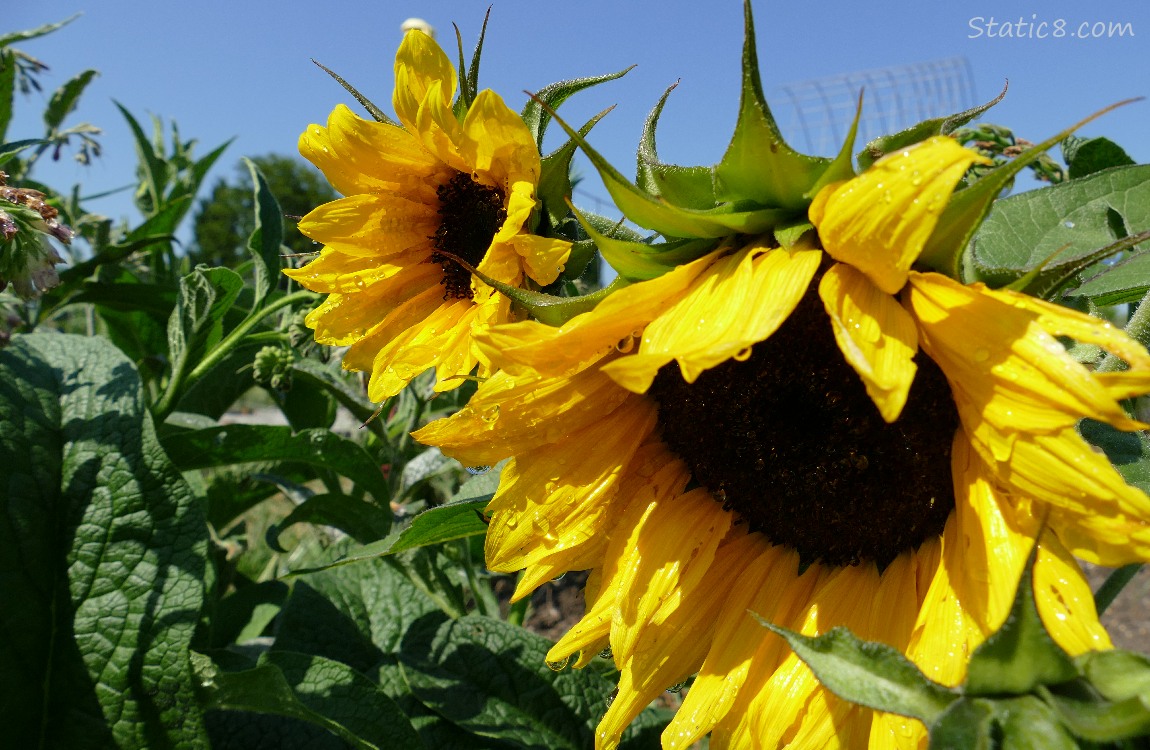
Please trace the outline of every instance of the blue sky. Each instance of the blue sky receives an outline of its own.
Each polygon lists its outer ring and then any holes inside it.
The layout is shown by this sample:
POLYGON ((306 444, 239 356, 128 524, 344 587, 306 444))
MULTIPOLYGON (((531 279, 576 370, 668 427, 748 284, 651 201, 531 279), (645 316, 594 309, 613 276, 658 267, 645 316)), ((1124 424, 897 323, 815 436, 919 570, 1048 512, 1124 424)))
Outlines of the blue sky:
MULTIPOLYGON (((119 101, 144 122, 151 113, 177 123, 183 136, 198 138, 200 155, 231 137, 236 139, 208 180, 231 174, 240 156, 295 152, 298 135, 310 122, 323 122, 335 103, 346 102, 358 109, 340 87, 309 61, 312 57, 344 76, 389 113, 393 63, 404 19, 421 16, 437 28, 439 40, 454 58, 454 21, 470 55, 488 3, 463 1, 286 3, 260 0, 170 3, 147 0, 62 0, 51 3, 20 3, 6 11, 0 33, 33 27, 83 11, 78 20, 52 35, 17 45, 52 66, 45 81, 48 92, 85 68, 100 70, 70 122, 89 121, 103 128, 104 157, 88 169, 66 161, 39 169, 37 177, 62 189, 80 181, 89 194, 132 182, 135 157, 128 129, 112 102, 119 101)), ((783 3, 753 2, 764 88, 857 71, 908 65, 957 56, 968 59, 978 100, 993 98, 1009 78, 1009 94, 984 118, 1037 141, 1098 109, 1122 99, 1150 94, 1145 62, 1150 48, 1150 3, 977 0, 963 4, 899 0, 880 11, 865 3, 783 3), (1098 22, 1127 25, 1124 36, 1077 37, 1098 22)), ((633 173, 634 152, 646 114, 668 85, 679 81, 661 119, 658 146, 664 162, 705 165, 719 160, 731 134, 738 102, 742 22, 742 2, 666 0, 556 2, 552 0, 494 0, 480 79, 518 110, 530 91, 561 79, 601 74, 637 65, 625 78, 576 95, 559 112, 580 123, 605 106, 619 105, 592 133, 591 143, 627 175, 633 173)), ((1124 107, 1082 130, 1083 134, 1112 136, 1139 161, 1150 161, 1150 139, 1145 135, 1150 101, 1124 107)), ((39 136, 42 100, 19 100, 9 139, 39 136)), ((92 203, 90 207, 115 217, 133 214, 129 197, 122 195, 92 203)), ((595 176, 586 171, 588 192, 604 195, 595 176)))

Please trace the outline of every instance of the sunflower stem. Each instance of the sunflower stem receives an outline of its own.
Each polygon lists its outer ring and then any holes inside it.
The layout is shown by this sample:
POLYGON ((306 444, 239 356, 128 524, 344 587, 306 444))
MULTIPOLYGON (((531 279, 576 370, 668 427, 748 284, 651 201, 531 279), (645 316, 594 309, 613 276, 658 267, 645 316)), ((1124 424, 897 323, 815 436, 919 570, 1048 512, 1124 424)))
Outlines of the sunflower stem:
MULTIPOLYGON (((1124 330, 1127 334, 1145 347, 1150 348, 1150 292, 1140 302, 1132 314, 1124 330)), ((1126 368, 1126 363, 1113 354, 1108 354, 1097 367, 1096 372, 1102 373, 1119 371, 1126 368)))
POLYGON ((1142 563, 1133 563, 1118 568, 1111 572, 1094 596, 1097 613, 1100 617, 1122 590, 1142 568, 1142 563))

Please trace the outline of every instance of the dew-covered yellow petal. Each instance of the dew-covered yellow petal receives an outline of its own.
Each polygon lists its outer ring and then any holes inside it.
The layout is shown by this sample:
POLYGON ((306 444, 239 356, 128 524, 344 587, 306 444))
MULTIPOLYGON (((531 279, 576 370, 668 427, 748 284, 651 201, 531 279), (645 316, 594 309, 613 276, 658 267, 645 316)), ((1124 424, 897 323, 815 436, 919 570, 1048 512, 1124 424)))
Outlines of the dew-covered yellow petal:
POLYGON ((575 432, 558 443, 546 445, 519 456, 505 468, 498 490, 487 509, 493 518, 486 537, 486 559, 489 569, 509 572, 517 571, 586 543, 602 530, 601 520, 611 503, 622 474, 636 450, 654 428, 656 406, 644 399, 631 399, 606 417, 575 432))
POLYGON ((322 171, 334 188, 345 196, 364 193, 394 192, 404 194, 414 201, 430 204, 436 200, 435 187, 445 179, 446 167, 420 144, 419 140, 401 127, 358 117, 346 105, 340 104, 329 115, 326 127, 314 124, 309 126, 299 138, 299 152, 322 171))
POLYGON ((630 285, 611 294, 591 311, 576 316, 560 327, 552 327, 533 320, 499 326, 477 335, 477 341, 491 361, 500 368, 510 370, 531 370, 546 374, 557 375, 580 368, 607 355, 622 341, 641 335, 644 326, 664 312, 689 289, 692 283, 719 256, 712 254, 688 264, 680 266, 655 279, 630 285))
POLYGON ((400 121, 407 131, 415 135, 429 152, 435 154, 439 160, 461 172, 468 172, 467 164, 458 154, 456 143, 460 137, 461 127, 451 110, 457 83, 455 70, 445 54, 431 37, 418 30, 411 30, 406 33, 397 54, 394 68, 396 84, 393 96, 393 106, 400 121))
POLYGON ((319 293, 355 293, 364 290, 378 282, 391 278, 403 270, 403 266, 382 261, 375 258, 344 254, 331 248, 325 248, 318 256, 299 268, 283 270, 283 274, 296 281, 305 288, 319 293))
POLYGON ((490 377, 464 407, 452 417, 434 421, 412 434, 415 439, 426 444, 439 446, 443 452, 467 465, 491 465, 504 458, 526 452, 541 445, 555 442, 586 425, 606 417, 617 407, 633 395, 615 385, 609 378, 596 370, 588 370, 567 378, 556 378, 535 374, 512 374, 502 371, 490 377))
POLYGON ((969 401, 983 419, 1004 433, 1022 430, 1038 433, 1059 431, 1086 416, 1128 430, 1146 427, 1128 417, 1115 396, 1107 391, 1111 381, 1100 380, 1071 356, 1052 331, 1072 330, 1089 337, 1088 342, 1113 342, 1129 354, 1134 348, 1100 320, 1089 327, 1078 313, 1062 315, 1052 306, 1038 306, 1022 295, 991 290, 980 284, 963 285, 940 274, 912 273, 905 302, 918 323, 921 345, 944 372, 959 398, 969 401))
POLYGON ((344 254, 382 259, 410 249, 429 245, 427 237, 433 235, 439 222, 432 208, 399 195, 389 194, 362 194, 339 199, 317 207, 299 221, 300 232, 316 241, 337 249, 344 254))
POLYGON ((810 220, 817 228, 825 250, 836 260, 852 265, 868 276, 880 289, 889 294, 897 293, 906 282, 907 274, 933 231, 956 185, 971 164, 987 160, 948 137, 935 137, 882 158, 863 173, 850 180, 829 185, 819 192, 809 209, 810 220))
MULTIPOLYGON (((368 385, 368 398, 378 403, 399 393, 411 380, 427 370, 436 366, 440 380, 466 375, 475 367, 476 359, 471 353, 471 342, 468 333, 477 308, 464 300, 456 300, 449 304, 440 304, 422 315, 405 331, 390 336, 377 352, 371 366, 372 375, 368 385), (446 359, 453 363, 450 368, 440 367, 446 359)), ((448 388, 459 383, 443 383, 448 388)))
POLYGON ((702 372, 731 358, 749 356, 752 345, 766 339, 785 321, 805 292, 818 267, 821 255, 817 250, 766 249, 759 246, 751 246, 715 261, 692 285, 690 290, 645 328, 637 353, 622 357, 604 366, 603 370, 624 387, 637 393, 645 392, 661 367, 673 360, 677 361, 686 382, 694 382, 702 372))
MULTIPOLYGON (((412 300, 418 298, 422 290, 433 290, 438 287, 438 276, 433 272, 428 274, 426 265, 408 268, 380 283, 350 293, 332 293, 304 318, 306 325, 314 330, 316 342, 338 346, 351 344, 361 339, 387 319, 396 309, 412 305, 412 300)), ((426 308, 415 305, 420 308, 419 316, 427 312, 426 308)))
POLYGON ((533 137, 521 117, 507 106, 498 94, 490 90, 484 90, 478 93, 465 118, 459 144, 459 151, 482 183, 495 187, 506 193, 518 182, 534 187, 538 183, 540 175, 540 156, 533 137))
POLYGON ((897 420, 904 407, 917 367, 913 361, 917 348, 917 334, 913 320, 897 301, 874 286, 867 277, 853 267, 839 263, 828 269, 820 281, 819 293, 831 322, 836 341, 846 360, 860 376, 870 397, 887 423, 897 420))

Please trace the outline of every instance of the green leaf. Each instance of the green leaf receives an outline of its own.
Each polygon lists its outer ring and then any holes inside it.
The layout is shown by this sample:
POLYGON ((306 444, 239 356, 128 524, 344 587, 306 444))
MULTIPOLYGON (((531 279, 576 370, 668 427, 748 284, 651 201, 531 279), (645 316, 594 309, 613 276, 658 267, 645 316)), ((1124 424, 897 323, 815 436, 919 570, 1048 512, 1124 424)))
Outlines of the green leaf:
POLYGON ((1108 700, 1118 702, 1135 697, 1150 697, 1150 657, 1139 653, 1117 650, 1087 651, 1078 657, 1077 662, 1084 676, 1097 691, 1108 700))
POLYGON ((383 420, 373 419, 377 414, 379 407, 364 396, 363 389, 355 385, 337 364, 334 369, 312 359, 302 359, 294 362, 291 366, 290 371, 294 382, 308 382, 321 387, 360 422, 361 426, 383 436, 383 420))
POLYGON ((1078 671, 1073 661, 1048 634, 1036 608, 1033 587, 1033 568, 1038 544, 1032 550, 1022 573, 1010 612, 1003 625, 976 649, 968 665, 964 693, 969 696, 993 696, 1005 694, 1019 695, 1028 693, 1041 685, 1052 685, 1070 680, 1078 676, 1078 671))
POLYGON ((207 746, 187 664, 187 651, 202 606, 207 536, 200 505, 158 444, 136 371, 120 352, 103 339, 59 334, 34 334, 16 337, 0 355, 0 456, 4 472, 0 487, 0 576, 5 585, 0 614, 0 715, 5 743, 13 747, 84 747, 207 746))
MULTIPOLYGON (((1065 292, 1068 295, 1089 297, 1097 306, 1107 306, 1140 301, 1150 287, 1150 254, 1142 250, 1113 263, 1098 264, 1100 271, 1076 288, 1065 292)), ((1130 249, 1133 245, 1150 239, 1150 230, 1123 239, 1106 249, 1120 251, 1130 249)))
POLYGON ((580 750, 594 746, 594 726, 614 685, 591 670, 552 671, 544 666, 546 653, 552 644, 543 638, 501 621, 475 616, 445 621, 425 650, 406 649, 399 655, 413 695, 443 717, 479 736, 506 741, 520 747, 580 750))
POLYGON ((994 705, 986 699, 961 698, 950 705, 929 727, 929 746, 938 750, 990 750, 997 747, 992 736, 994 725, 994 705))
POLYGON ((1079 431, 1084 439, 1097 448, 1104 452, 1109 460, 1122 475, 1126 482, 1146 492, 1150 492, 1150 438, 1143 432, 1123 432, 1106 423, 1089 419, 1083 419, 1078 426, 1079 431))
MULTIPOLYGON (((140 176, 142 181, 141 186, 148 194, 151 211, 144 211, 145 215, 150 215, 161 208, 163 204, 163 192, 170 178, 171 165, 157 154, 154 146, 137 121, 126 108, 118 102, 114 102, 127 121, 132 132, 138 154, 140 176)), ((186 198, 190 205, 191 196, 186 198)))
POLYGON ((331 470, 351 480, 370 494, 380 507, 388 507, 389 489, 377 464, 359 444, 325 430, 308 430, 296 433, 286 426, 232 424, 214 428, 173 434, 164 438, 164 447, 175 462, 183 471, 265 461, 288 461, 331 470))
POLYGON ((323 727, 358 750, 384 750, 388 748, 422 748, 423 744, 398 706, 366 677, 342 663, 311 655, 278 652, 267 654, 256 668, 239 672, 224 672, 200 660, 198 672, 206 705, 210 709, 251 711, 300 719, 323 727))
MULTIPOLYGON (((566 217, 569 210, 568 203, 572 193, 571 174, 571 163, 576 147, 575 141, 569 139, 565 144, 550 154, 542 158, 539 183, 537 189, 537 195, 553 225, 560 225, 566 217)), ((586 136, 594 126, 609 110, 603 110, 590 119, 579 131, 580 135, 586 136)), ((574 265, 569 258, 567 267, 574 265)))
POLYGON ((0 145, 0 167, 13 158, 22 151, 33 146, 46 143, 43 139, 25 139, 0 145))
POLYGON ((755 615, 762 625, 783 638, 819 679, 822 685, 842 699, 875 709, 918 719, 928 724, 945 711, 959 696, 958 692, 930 680, 898 650, 884 643, 861 641, 845 627, 836 627, 817 637, 806 636, 771 623, 755 615))
POLYGON ((223 336, 223 319, 244 286, 242 278, 231 269, 200 266, 180 280, 177 302, 169 320, 167 329, 169 358, 174 379, 180 377, 217 344, 223 336))
POLYGON ((335 527, 345 532, 362 545, 384 538, 390 530, 392 517, 390 512, 350 496, 336 493, 325 493, 312 496, 294 509, 280 522, 268 529, 268 544, 277 551, 285 552, 279 541, 279 535, 290 526, 301 522, 335 527))
POLYGON ((4 143, 9 125, 12 118, 15 95, 16 67, 13 54, 0 48, 0 144, 4 143))
POLYGON ((43 119, 50 133, 57 131, 65 118, 74 110, 84 90, 94 77, 98 75, 97 71, 89 69, 75 76, 53 93, 44 112, 43 119))
POLYGON ((221 649, 233 644, 242 645, 251 639, 260 637, 282 609, 290 591, 289 587, 282 581, 270 580, 246 585, 238 585, 235 590, 211 604, 208 613, 208 631, 204 641, 211 649, 221 649))
POLYGON ((666 90, 646 120, 637 155, 637 185, 650 195, 660 197, 675 205, 696 209, 706 209, 714 207, 718 203, 715 192, 715 169, 711 167, 686 167, 664 164, 658 160, 655 138, 657 124, 665 103, 676 84, 666 90))
MULTIPOLYGON (((1116 234, 1111 212, 1117 212, 1125 226, 1124 235, 1150 230, 1150 165, 1112 169, 1084 178, 1012 196, 995 202, 994 208, 972 240, 974 259, 981 277, 989 281, 1012 280, 1051 258, 1050 267, 1066 266, 1124 237, 1116 234)), ((978 188, 982 181, 958 195, 978 188)))
POLYGON ((1122 148, 1112 141, 1104 137, 1084 138, 1069 136, 1062 143, 1063 156, 1068 165, 1069 177, 1075 179, 1112 167, 1133 165, 1136 163, 1122 148))
POLYGON ((55 23, 46 24, 34 29, 10 33, 0 36, 0 48, 11 46, 13 43, 28 40, 47 35, 70 23, 83 14, 81 13, 76 13, 63 21, 55 23))
POLYGON ((999 95, 990 101, 959 113, 950 116, 928 119, 897 133, 881 136, 871 141, 856 155, 860 169, 865 170, 881 157, 887 154, 920 142, 937 135, 948 135, 958 128, 979 116, 1001 101, 1005 96, 1007 90, 1005 86, 999 95))
POLYGON ((576 215, 588 235, 595 243, 605 261, 626 281, 638 281, 656 278, 678 266, 698 259, 717 248, 718 241, 711 239, 681 239, 655 243, 639 242, 615 238, 599 231, 576 209, 576 215))
POLYGON ((273 393, 278 405, 290 425, 297 431, 312 428, 329 428, 334 424, 337 414, 337 405, 335 400, 322 385, 309 381, 296 382, 293 380, 288 391, 281 393, 273 393))
POLYGON ((1046 701, 1061 721, 1076 737, 1094 742, 1113 742, 1134 737, 1150 735, 1150 706, 1147 702, 1150 697, 1133 697, 1117 703, 1104 703, 1074 699, 1047 693, 1046 701))
POLYGON ((250 172, 254 195, 255 227, 247 242, 247 248, 251 256, 255 275, 254 285, 255 295, 250 314, 255 314, 270 289, 274 288, 278 280, 284 241, 283 213, 265 178, 255 163, 245 157, 244 162, 250 172))

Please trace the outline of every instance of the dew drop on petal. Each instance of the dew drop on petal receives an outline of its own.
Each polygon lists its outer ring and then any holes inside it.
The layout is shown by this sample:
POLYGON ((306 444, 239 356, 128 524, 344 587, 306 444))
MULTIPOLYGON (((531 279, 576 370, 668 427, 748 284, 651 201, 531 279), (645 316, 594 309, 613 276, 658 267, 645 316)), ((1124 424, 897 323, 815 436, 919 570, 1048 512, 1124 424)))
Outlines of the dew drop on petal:
POLYGON ((470 475, 477 476, 485 474, 489 472, 491 467, 486 465, 473 466, 465 467, 465 471, 470 475))

